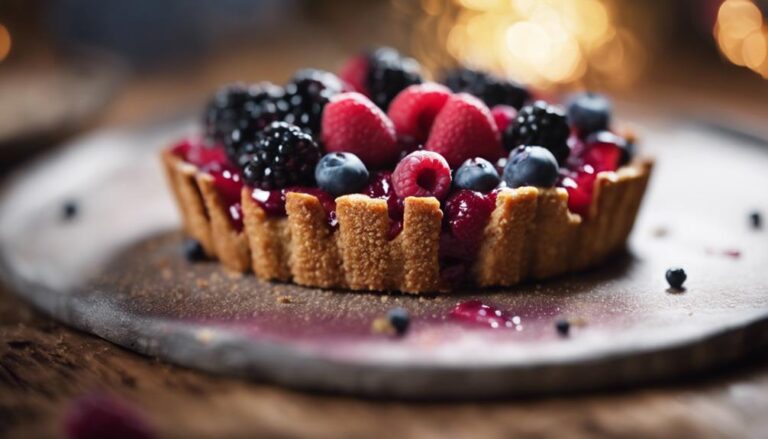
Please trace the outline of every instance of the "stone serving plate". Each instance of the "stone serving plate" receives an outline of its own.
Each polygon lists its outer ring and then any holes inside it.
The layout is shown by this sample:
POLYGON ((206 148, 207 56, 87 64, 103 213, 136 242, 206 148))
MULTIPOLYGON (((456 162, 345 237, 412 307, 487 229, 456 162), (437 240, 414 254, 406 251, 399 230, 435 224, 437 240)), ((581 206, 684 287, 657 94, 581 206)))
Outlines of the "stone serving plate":
POLYGON ((228 274, 216 263, 189 264, 181 255, 177 216, 162 177, 156 151, 190 128, 186 122, 137 130, 101 132, 82 139, 14 175, 5 188, 0 205, 0 263, 4 279, 23 298, 56 319, 133 350, 193 368, 269 381, 296 388, 398 398, 481 398, 571 391, 633 385, 700 372, 741 359, 768 344, 768 232, 750 228, 747 213, 756 208, 768 213, 768 148, 753 141, 710 131, 692 123, 640 121, 645 150, 658 156, 658 163, 628 251, 596 271, 508 289, 470 290, 457 295, 412 296, 323 290, 262 282, 253 277, 228 274), (459 324, 446 316, 458 302, 477 298, 519 317, 519 325, 509 330, 459 324), (396 305, 408 309, 412 316, 412 329, 401 339, 371 333, 371 321, 396 305), (684 266, 689 275, 686 292, 667 292, 664 271, 674 265, 684 266), (553 324, 561 317, 583 322, 566 337, 558 336, 553 324), (78 216, 64 220, 62 205, 72 199, 79 205, 78 216))

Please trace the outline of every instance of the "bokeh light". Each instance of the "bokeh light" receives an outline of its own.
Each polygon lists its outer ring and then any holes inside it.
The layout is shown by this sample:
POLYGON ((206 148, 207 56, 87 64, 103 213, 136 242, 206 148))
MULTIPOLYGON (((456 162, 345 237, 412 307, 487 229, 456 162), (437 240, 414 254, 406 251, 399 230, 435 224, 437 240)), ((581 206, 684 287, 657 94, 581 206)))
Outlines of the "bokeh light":
POLYGON ((8 29, 2 24, 0 24, 0 62, 2 62, 9 54, 11 50, 12 42, 10 33, 8 29))
POLYGON ((713 32, 721 53, 733 64, 746 67, 768 79, 768 27, 761 11, 751 0, 726 0, 720 6, 713 32))
POLYGON ((632 33, 618 24, 607 2, 599 0, 460 0, 446 1, 438 16, 434 1, 421 0, 421 12, 413 45, 417 56, 427 55, 425 48, 427 40, 433 45, 443 45, 453 62, 496 72, 543 89, 585 83, 588 75, 593 84, 623 86, 631 84, 641 72, 644 62, 644 49, 632 33))

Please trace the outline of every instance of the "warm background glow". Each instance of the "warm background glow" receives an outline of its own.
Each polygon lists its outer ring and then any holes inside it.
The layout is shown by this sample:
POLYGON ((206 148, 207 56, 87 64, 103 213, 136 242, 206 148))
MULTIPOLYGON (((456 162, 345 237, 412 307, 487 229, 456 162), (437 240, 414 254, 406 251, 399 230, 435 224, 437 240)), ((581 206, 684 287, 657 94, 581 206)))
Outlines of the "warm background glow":
POLYGON ((6 27, 2 24, 0 24, 0 63, 9 55, 11 48, 12 43, 10 33, 6 27))
MULTIPOLYGON (((609 2, 597 0, 456 0, 452 1, 420 0, 420 9, 413 41, 414 55, 425 61, 428 67, 442 67, 443 60, 435 59, 433 47, 443 45, 452 62, 489 70, 546 90, 564 86, 595 85, 619 87, 631 85, 642 74, 645 57, 644 49, 631 31, 618 24, 609 2)), ((407 0, 392 0, 398 9, 408 9, 407 0)))
POLYGON ((737 65, 746 67, 768 79, 768 26, 759 8, 751 0, 725 0, 718 10, 717 20, 714 29, 714 34, 721 52, 728 60, 737 65))

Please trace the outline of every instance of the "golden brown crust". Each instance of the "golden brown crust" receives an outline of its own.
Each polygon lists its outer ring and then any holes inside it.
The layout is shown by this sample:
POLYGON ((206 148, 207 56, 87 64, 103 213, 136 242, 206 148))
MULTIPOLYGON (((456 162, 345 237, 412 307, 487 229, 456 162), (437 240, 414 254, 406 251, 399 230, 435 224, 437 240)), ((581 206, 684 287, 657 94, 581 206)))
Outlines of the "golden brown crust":
MULTIPOLYGON (((357 194, 337 198, 338 227, 334 228, 328 224, 323 206, 315 196, 303 193, 288 193, 286 197, 286 217, 271 217, 252 199, 248 190, 243 190, 244 233, 235 231, 215 189, 211 177, 165 152, 162 157, 170 185, 181 211, 186 232, 197 239, 230 269, 243 272, 251 268, 262 279, 288 281, 315 287, 381 291, 394 290, 411 293, 434 292, 456 288, 441 281, 438 253, 443 214, 437 199, 409 197, 404 201, 403 230, 394 240, 387 239, 390 222, 386 201, 357 194)), ((529 278, 542 279, 594 266, 623 247, 631 230, 645 191, 652 167, 651 160, 639 160, 615 172, 603 172, 597 176, 591 209, 584 219, 567 209, 567 193, 562 188, 542 189, 528 187, 500 190, 490 221, 486 227, 472 271, 473 282, 480 286, 510 286, 529 278)))
POLYGON ((231 223, 227 209, 214 186, 213 178, 209 174, 198 173, 196 180, 209 214, 211 234, 213 241, 216 256, 226 268, 238 272, 246 272, 250 267, 250 250, 245 234, 236 230, 231 223))

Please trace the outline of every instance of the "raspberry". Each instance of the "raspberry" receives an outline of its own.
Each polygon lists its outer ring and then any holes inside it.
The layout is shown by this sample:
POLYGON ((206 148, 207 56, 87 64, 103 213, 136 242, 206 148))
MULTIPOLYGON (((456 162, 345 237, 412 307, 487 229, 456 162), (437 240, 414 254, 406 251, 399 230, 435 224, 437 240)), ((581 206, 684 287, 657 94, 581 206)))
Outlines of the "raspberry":
POLYGON ((261 135, 254 139, 242 139, 251 143, 253 152, 243 166, 243 176, 246 182, 257 188, 269 190, 279 189, 294 185, 311 184, 315 167, 320 157, 320 149, 310 135, 302 131, 299 127, 283 122, 273 122, 261 135))
POLYGON ((594 184, 596 177, 595 170, 589 165, 584 165, 577 171, 571 175, 564 178, 561 184, 569 194, 568 203, 568 207, 570 211, 585 216, 588 214, 592 199, 594 184))
POLYGON ((482 100, 490 107, 498 105, 507 105, 516 108, 521 108, 524 103, 530 99, 530 92, 523 86, 514 82, 503 79, 489 73, 477 70, 466 68, 459 68, 448 72, 445 76, 443 83, 455 92, 466 92, 472 94, 482 100))
POLYGON ((339 77, 354 91, 364 94, 368 94, 366 82, 368 74, 369 66, 368 56, 364 55, 360 55, 351 58, 345 63, 339 71, 339 77))
POLYGON ((494 162, 503 155, 500 143, 498 130, 489 110, 480 100, 466 93, 461 93, 450 97, 434 121, 425 149, 439 153, 447 160, 451 167, 457 167, 469 158, 480 157, 494 162))
POLYGON ((514 107, 506 105, 496 105, 491 109, 491 113, 497 126, 498 132, 503 133, 510 124, 516 119, 517 115, 517 111, 514 107))
POLYGON ((423 197, 434 197, 441 201, 447 195, 451 185, 451 172, 447 162, 440 154, 429 151, 416 151, 403 158, 392 173, 392 181, 394 189, 398 196, 403 199, 410 196, 423 197))
POLYGON ((366 90, 372 101, 382 109, 387 110, 394 97, 409 85, 422 83, 421 68, 416 60, 403 56, 393 48, 384 47, 378 49, 371 53, 368 59, 369 68, 366 83, 366 90))
POLYGON ((388 166, 396 161, 400 153, 400 148, 396 139, 394 127, 391 120, 376 106, 362 94, 354 92, 349 92, 334 96, 323 112, 322 121, 322 139, 326 152, 350 152, 358 156, 369 169, 380 169, 388 166))
POLYGON ((410 86, 398 94, 389 106, 388 115, 394 124, 398 137, 416 144, 422 144, 426 141, 435 118, 451 95, 450 89, 434 82, 410 86))
POLYGON ((536 103, 523 107, 518 113, 517 120, 504 131, 504 145, 507 150, 511 150, 521 145, 532 145, 541 146, 551 151, 560 165, 565 164, 570 152, 567 142, 570 135, 570 129, 564 111, 559 107, 550 105, 544 101, 537 101, 536 103))
POLYGON ((587 138, 582 156, 583 163, 591 165, 596 172, 607 171, 613 171, 617 169, 625 157, 627 149, 626 141, 621 137, 614 134, 608 131, 600 131, 595 133, 587 138))

